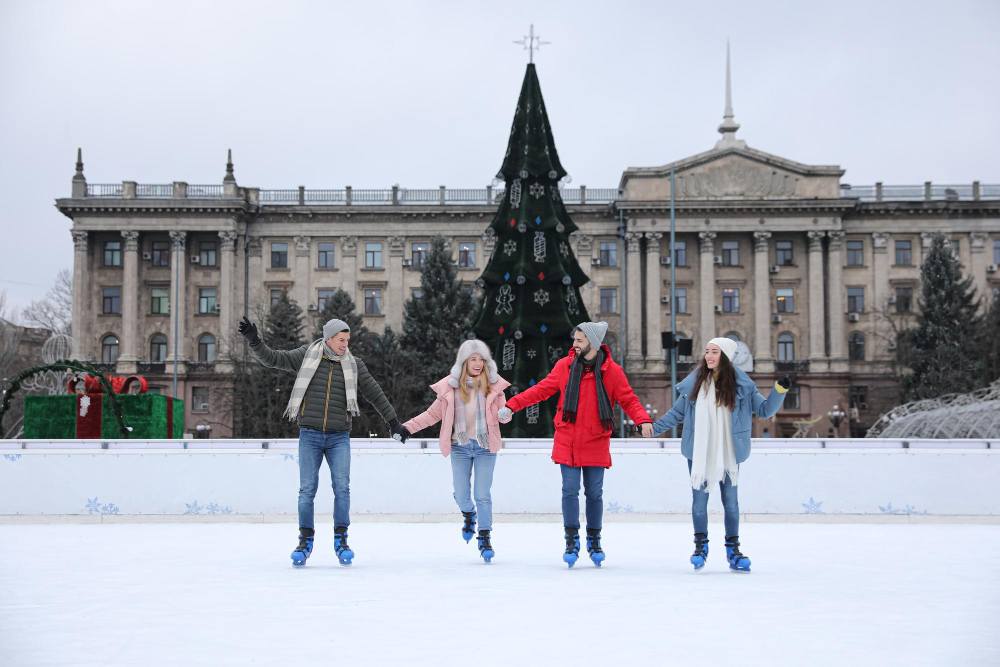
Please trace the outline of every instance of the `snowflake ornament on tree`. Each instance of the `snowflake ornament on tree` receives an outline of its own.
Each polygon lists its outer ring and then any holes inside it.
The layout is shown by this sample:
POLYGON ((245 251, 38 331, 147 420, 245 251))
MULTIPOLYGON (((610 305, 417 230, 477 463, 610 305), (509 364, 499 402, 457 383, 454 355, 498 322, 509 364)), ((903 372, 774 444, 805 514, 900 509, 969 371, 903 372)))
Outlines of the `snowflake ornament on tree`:
POLYGON ((517 242, 513 239, 508 239, 504 244, 504 251, 503 251, 505 255, 511 255, 515 253, 517 249, 517 242))
POLYGON ((568 244, 564 241, 560 243, 559 247, 559 251, 564 258, 568 258, 570 250, 568 244))
POLYGON ((544 195, 545 191, 544 186, 539 183, 533 183, 529 189, 530 194, 537 199, 540 199, 544 195))
POLYGON ((534 302, 540 306, 545 306, 549 302, 550 298, 549 293, 543 289, 538 289, 534 294, 534 302))

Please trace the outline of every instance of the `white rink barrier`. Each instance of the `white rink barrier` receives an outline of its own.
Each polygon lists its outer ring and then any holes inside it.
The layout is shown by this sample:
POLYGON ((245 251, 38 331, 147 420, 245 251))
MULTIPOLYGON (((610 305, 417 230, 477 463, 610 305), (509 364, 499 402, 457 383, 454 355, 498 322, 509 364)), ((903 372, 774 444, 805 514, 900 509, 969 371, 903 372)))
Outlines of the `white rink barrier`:
MULTIPOLYGON (((0 516, 83 515, 99 520, 122 516, 284 517, 294 523, 297 505, 298 475, 296 440, 33 441, 0 441, 0 516)), ((816 515, 1000 516, 1000 496, 994 488, 1000 476, 1000 441, 964 440, 947 441, 755 439, 750 459, 741 468, 739 491, 741 512, 750 515, 816 515)), ((452 515, 458 512, 453 499, 450 461, 439 454, 436 440, 412 440, 404 445, 390 440, 352 439, 351 515, 452 515)), ((612 440, 613 466, 605 475, 604 496, 606 515, 688 515, 691 502, 686 463, 677 440, 612 440)), ((560 472, 549 458, 551 440, 508 440, 497 461, 492 496, 498 518, 530 514, 558 515, 560 511, 560 472)), ((328 468, 323 464, 316 504, 317 517, 333 513, 328 468)), ((721 510, 717 491, 710 500, 710 510, 721 510)))

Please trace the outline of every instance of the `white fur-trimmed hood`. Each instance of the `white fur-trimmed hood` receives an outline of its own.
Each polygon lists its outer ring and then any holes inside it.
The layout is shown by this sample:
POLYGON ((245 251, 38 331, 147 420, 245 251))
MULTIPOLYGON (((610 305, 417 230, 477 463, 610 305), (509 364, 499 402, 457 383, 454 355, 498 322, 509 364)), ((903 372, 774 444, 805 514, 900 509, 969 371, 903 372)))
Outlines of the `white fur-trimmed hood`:
POLYGON ((489 379, 491 384, 496 383, 500 378, 496 364, 492 358, 489 348, 486 343, 478 339, 472 339, 464 341, 458 351, 455 363, 452 367, 448 384, 457 389, 463 366, 466 361, 472 354, 477 353, 484 358, 486 364, 486 368, 489 372, 489 379))

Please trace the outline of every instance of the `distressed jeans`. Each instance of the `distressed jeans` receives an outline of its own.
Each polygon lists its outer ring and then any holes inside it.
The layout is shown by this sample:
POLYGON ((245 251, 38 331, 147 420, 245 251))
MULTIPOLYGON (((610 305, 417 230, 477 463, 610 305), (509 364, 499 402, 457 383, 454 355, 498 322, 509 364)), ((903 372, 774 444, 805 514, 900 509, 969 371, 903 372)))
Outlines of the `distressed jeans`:
POLYGON ((349 527, 350 499, 350 459, 351 455, 349 431, 341 431, 327 432, 301 427, 299 439, 299 461, 300 483, 298 502, 299 527, 314 528, 314 499, 317 492, 319 472, 323 459, 326 459, 331 475, 334 498, 334 527, 349 527))

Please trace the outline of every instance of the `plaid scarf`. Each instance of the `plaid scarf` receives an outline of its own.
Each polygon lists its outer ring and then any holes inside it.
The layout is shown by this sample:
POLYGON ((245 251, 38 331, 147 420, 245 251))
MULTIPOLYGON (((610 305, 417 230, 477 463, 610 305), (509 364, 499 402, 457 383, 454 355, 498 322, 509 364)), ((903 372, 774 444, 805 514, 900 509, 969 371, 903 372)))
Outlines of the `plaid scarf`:
POLYGON ((358 374, 357 363, 350 351, 346 350, 344 356, 337 356, 325 344, 324 339, 319 339, 311 344, 308 348, 294 383, 290 398, 284 414, 290 420, 295 420, 306 391, 323 357, 326 356, 329 360, 341 362, 343 371, 348 409, 351 415, 359 416, 360 412, 357 397, 357 380, 358 374))
MULTIPOLYGON (((455 388, 454 393, 455 417, 455 437, 459 445, 466 445, 470 440, 467 433, 465 404, 461 399, 459 390, 455 388)), ((477 396, 476 417, 476 438, 480 446, 489 449, 489 440, 488 429, 485 417, 486 411, 484 393, 476 392, 477 396)), ((472 381, 468 381, 469 386, 473 385, 472 381)))
MULTIPOLYGON (((569 423, 575 423, 579 397, 579 389, 585 366, 582 356, 577 355, 570 367, 569 378, 564 392, 563 419, 569 423)), ((601 366, 607 355, 600 349, 593 365, 600 421, 603 430, 610 430, 614 429, 614 415, 611 402, 602 379, 601 366)))

